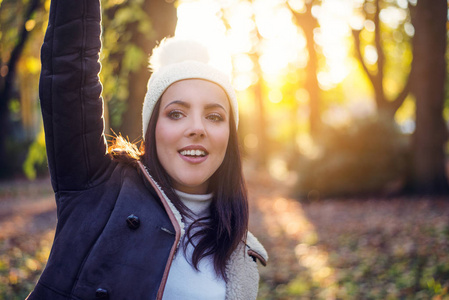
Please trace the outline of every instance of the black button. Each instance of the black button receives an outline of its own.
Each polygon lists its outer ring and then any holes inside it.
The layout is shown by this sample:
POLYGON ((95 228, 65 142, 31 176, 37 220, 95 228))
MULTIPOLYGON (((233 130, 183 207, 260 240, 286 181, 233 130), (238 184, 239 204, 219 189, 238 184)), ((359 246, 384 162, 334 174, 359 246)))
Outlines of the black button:
POLYGON ((134 230, 138 228, 139 228, 140 224, 140 219, 136 216, 133 214, 132 214, 128 216, 126 222, 127 220, 127 223, 128 227, 134 230))
POLYGON ((102 288, 98 288, 96 291, 96 298, 108 298, 108 294, 107 290, 106 290, 102 288))

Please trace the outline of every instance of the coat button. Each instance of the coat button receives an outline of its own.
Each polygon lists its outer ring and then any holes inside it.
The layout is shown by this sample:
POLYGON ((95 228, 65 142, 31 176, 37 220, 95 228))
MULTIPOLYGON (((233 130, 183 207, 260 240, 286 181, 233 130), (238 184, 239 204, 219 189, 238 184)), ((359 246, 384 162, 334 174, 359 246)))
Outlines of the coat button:
POLYGON ((108 298, 108 294, 107 290, 106 290, 102 288, 98 288, 96 291, 96 298, 101 298, 105 299, 108 298))
POLYGON ((140 224, 140 219, 136 216, 133 214, 132 214, 128 216, 126 222, 127 220, 127 223, 128 227, 134 230, 138 228, 139 228, 140 224))

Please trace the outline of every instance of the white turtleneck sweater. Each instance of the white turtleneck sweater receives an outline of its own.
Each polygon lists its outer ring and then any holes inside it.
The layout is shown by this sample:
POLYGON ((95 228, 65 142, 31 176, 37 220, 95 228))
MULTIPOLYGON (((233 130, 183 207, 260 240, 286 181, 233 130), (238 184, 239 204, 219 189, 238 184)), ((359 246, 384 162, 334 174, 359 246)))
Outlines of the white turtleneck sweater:
MULTIPOLYGON (((199 272, 194 268, 191 261, 194 248, 191 243, 187 243, 187 239, 183 238, 171 266, 164 292, 163 300, 193 299, 198 300, 204 299, 211 300, 224 300, 226 292, 226 284, 223 278, 217 275, 214 268, 212 256, 208 256, 200 260, 198 266, 199 272)), ((184 222, 187 229, 197 218, 207 217, 210 213, 209 208, 212 201, 213 194, 200 195, 190 194, 174 190, 180 199, 194 214, 194 219, 184 217, 184 222)))

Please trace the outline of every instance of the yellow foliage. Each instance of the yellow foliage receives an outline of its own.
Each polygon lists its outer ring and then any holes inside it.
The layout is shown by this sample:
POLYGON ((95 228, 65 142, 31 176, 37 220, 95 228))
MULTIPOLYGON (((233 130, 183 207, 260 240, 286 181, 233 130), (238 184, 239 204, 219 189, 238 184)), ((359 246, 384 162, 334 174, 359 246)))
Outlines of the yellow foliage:
POLYGON ((46 11, 49 11, 50 9, 51 0, 46 0, 44 6, 46 11))
POLYGON ((29 31, 33 30, 36 24, 36 21, 32 19, 28 20, 27 20, 25 24, 25 27, 27 31, 29 31))
POLYGON ((27 258, 25 262, 26 267, 30 270, 33 271, 35 271, 40 267, 36 260, 32 258, 27 258))
POLYGON ((411 97, 407 97, 403 104, 401 106, 398 110, 395 115, 395 121, 399 124, 401 124, 411 119, 415 119, 415 113, 416 107, 414 99, 411 97))
POLYGON ((45 139, 44 131, 42 125, 40 132, 36 139, 30 147, 28 153, 27 157, 23 165, 23 170, 28 179, 32 179, 32 180, 36 178, 36 166, 38 166, 46 163, 45 139))
POLYGON ((28 72, 32 74, 37 74, 39 73, 41 68, 40 59, 35 57, 29 56, 25 58, 25 66, 28 72))

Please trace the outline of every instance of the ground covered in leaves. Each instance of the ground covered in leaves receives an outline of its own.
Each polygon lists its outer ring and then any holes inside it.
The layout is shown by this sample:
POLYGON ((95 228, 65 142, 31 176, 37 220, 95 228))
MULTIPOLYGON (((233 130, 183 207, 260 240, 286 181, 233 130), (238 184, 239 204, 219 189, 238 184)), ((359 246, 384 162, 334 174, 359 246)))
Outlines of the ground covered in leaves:
MULTIPOLYGON (((286 187, 263 176, 252 176, 249 182, 251 215, 250 229, 266 247, 270 256, 268 267, 260 267, 261 277, 259 299, 449 299, 449 198, 408 197, 386 198, 335 199, 307 202, 289 198, 286 187)), ((43 268, 50 251, 56 220, 55 207, 49 179, 42 179, 32 182, 21 181, 0 183, 0 299, 24 299, 33 287, 43 268)))

